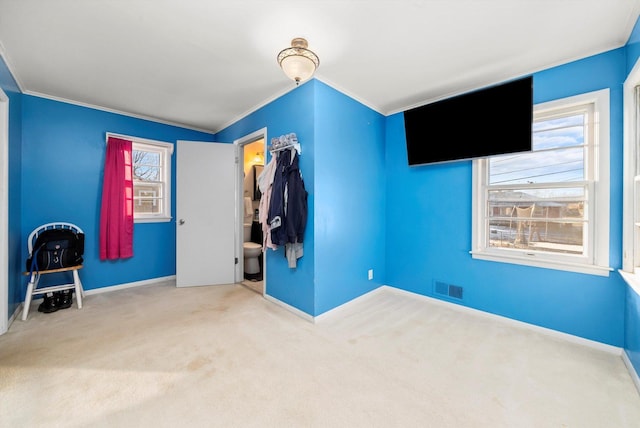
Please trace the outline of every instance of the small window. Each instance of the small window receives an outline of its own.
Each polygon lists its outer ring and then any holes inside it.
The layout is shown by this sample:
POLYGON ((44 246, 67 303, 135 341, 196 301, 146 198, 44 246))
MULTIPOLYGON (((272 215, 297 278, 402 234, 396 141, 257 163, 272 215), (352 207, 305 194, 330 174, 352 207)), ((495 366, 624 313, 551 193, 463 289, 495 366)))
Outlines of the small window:
POLYGON ((534 109, 531 152, 491 157, 474 161, 474 238, 472 254, 477 258, 604 275, 608 275, 609 186, 608 123, 608 91, 599 92, 538 105, 534 109))
POLYGON ((132 138, 133 177, 134 195, 134 222, 158 222, 171 220, 171 155, 173 151, 173 144, 132 138))

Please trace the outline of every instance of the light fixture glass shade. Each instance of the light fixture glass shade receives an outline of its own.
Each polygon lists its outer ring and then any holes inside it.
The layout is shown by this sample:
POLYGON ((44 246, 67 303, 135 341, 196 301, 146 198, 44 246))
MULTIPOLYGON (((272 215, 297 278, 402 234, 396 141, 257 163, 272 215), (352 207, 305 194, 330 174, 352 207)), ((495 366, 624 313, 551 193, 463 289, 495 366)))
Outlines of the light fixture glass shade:
POLYGON ((277 60, 286 75, 298 84, 307 80, 312 77, 319 64, 319 60, 316 54, 307 49, 308 44, 306 40, 302 38, 294 38, 291 43, 292 46, 281 51, 278 55, 277 60))

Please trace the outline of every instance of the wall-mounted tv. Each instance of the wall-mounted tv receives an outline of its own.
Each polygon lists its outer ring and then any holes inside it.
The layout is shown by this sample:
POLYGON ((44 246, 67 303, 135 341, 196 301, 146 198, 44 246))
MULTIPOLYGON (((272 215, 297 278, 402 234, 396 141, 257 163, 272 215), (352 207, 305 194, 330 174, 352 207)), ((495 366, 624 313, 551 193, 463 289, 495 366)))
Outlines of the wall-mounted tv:
POLYGON ((408 158, 408 162, 411 166, 477 158, 501 154, 531 151, 533 108, 533 78, 531 76, 460 95, 404 111, 405 132, 408 158))

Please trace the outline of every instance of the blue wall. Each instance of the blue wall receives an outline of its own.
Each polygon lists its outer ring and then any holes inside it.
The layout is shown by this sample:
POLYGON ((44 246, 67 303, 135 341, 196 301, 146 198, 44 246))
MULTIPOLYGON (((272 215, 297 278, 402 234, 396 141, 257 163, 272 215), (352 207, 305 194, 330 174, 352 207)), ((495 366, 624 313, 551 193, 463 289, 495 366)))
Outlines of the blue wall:
POLYGON ((324 84, 314 80, 316 91, 315 118, 315 254, 315 274, 316 302, 314 315, 318 315, 384 284, 386 275, 385 252, 385 212, 386 196, 384 190, 384 132, 385 120, 383 116, 324 84), (374 280, 368 280, 368 269, 374 270, 374 280))
MULTIPOLYGON (((625 285, 617 273, 605 277, 471 259, 471 230, 472 162, 466 161, 408 168, 403 118, 401 113, 387 118, 386 164, 387 170, 387 284, 427 296, 439 297, 433 293, 434 280, 465 287, 462 305, 615 346, 624 344, 624 319, 625 285)), ((611 115, 611 196, 610 267, 621 268, 622 168, 622 85, 625 75, 626 62, 624 49, 619 49, 534 74, 534 101, 538 103, 610 87, 611 115)))
MULTIPOLYGON (((98 249, 99 218, 105 150, 105 133, 109 132, 174 143, 178 140, 212 141, 213 135, 94 109, 32 96, 23 95, 22 138, 22 244, 20 266, 22 270, 28 253, 26 239, 31 230, 41 224, 54 221, 67 221, 79 225, 86 233, 85 252, 85 268, 82 275, 85 290, 175 275, 175 221, 160 223, 137 223, 134 228, 134 258, 114 261, 100 261, 98 249)), ((172 197, 172 212, 175 216, 175 190, 172 197)), ((172 170, 175 171, 175 152, 172 161, 172 170)), ((171 185, 175 189, 175 173, 171 185)))
POLYGON ((289 269, 282 251, 267 251, 267 294, 313 316, 318 315, 380 286, 385 276, 384 243, 384 117, 323 83, 317 80, 312 80, 215 135, 217 141, 230 142, 267 126, 268 138, 295 131, 302 147, 300 168, 309 194, 308 203, 309 213, 304 242, 304 256, 299 260, 296 269, 289 269), (367 273, 369 269, 374 269, 374 280, 368 280, 367 273))
POLYGON ((640 373, 640 296, 631 287, 627 287, 626 294, 625 317, 625 340, 624 349, 636 372, 636 373, 640 373))
POLYGON ((230 143, 263 128, 267 127, 267 141, 274 137, 293 132, 296 133, 302 148, 299 167, 302 173, 308 195, 308 218, 304 236, 304 256, 297 261, 297 268, 289 269, 282 247, 275 251, 270 249, 265 253, 266 267, 266 293, 275 298, 308 314, 314 314, 314 222, 314 206, 315 202, 314 177, 315 136, 314 131, 314 102, 316 91, 316 81, 309 81, 216 134, 216 141, 230 143))
POLYGON ((21 182, 22 160, 21 144, 22 138, 22 95, 3 58, 0 56, 0 86, 9 99, 9 136, 8 159, 9 168, 8 173, 9 186, 8 199, 8 240, 6 249, 8 253, 8 316, 12 315, 23 300, 23 284, 24 278, 21 274, 22 261, 21 254, 22 245, 21 224, 21 182))

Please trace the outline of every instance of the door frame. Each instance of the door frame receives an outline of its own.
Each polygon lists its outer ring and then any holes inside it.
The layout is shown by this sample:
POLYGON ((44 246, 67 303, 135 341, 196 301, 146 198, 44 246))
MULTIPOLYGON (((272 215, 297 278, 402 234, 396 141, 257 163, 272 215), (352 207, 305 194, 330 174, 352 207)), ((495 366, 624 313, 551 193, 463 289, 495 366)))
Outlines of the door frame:
MULTIPOLYGON (((233 141, 233 143, 236 147, 236 159, 237 171, 235 188, 236 200, 236 235, 238 238, 236 242, 236 257, 238 260, 235 273, 236 281, 238 284, 244 280, 244 266, 243 243, 244 230, 243 229, 243 217, 244 207, 243 203, 244 189, 244 146, 262 139, 264 140, 265 165, 266 167, 267 130, 268 129, 264 127, 233 141)), ((263 252, 263 295, 266 295, 266 288, 267 284, 266 279, 266 252, 263 252)))
POLYGON ((9 248, 8 229, 8 192, 9 188, 8 177, 9 114, 9 98, 0 87, 0 242, 5 244, 0 246, 0 335, 6 333, 8 329, 9 290, 8 285, 8 252, 9 248))

